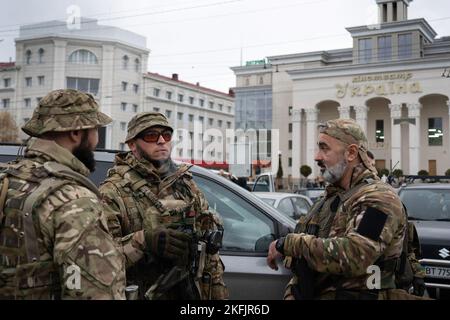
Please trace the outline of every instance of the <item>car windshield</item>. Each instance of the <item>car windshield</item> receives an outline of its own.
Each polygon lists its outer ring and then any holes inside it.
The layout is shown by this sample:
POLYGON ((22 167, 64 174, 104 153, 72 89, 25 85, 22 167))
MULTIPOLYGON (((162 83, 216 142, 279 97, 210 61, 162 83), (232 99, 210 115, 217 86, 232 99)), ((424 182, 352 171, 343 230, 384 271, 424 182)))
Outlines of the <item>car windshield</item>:
POLYGON ((450 189, 405 189, 400 192, 400 197, 407 208, 409 219, 414 220, 418 220, 445 221, 450 219, 450 189))
POLYGON ((266 198, 262 198, 261 196, 261 200, 262 200, 266 203, 272 206, 274 206, 275 202, 275 199, 266 198))

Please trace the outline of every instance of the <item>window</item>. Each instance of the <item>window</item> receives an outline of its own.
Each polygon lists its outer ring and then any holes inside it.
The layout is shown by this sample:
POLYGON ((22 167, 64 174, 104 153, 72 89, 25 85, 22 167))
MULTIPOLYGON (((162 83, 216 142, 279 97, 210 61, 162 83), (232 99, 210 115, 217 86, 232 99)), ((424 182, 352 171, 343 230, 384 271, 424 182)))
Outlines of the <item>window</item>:
POLYGON ((223 111, 223 104, 218 104, 219 111, 223 111))
POLYGON ((291 116, 292 116, 292 112, 293 108, 294 107, 290 106, 288 108, 288 115, 291 116))
POLYGON ((359 55, 358 53, 359 59, 359 63, 367 63, 371 62, 372 52, 372 41, 371 37, 366 39, 359 39, 358 43, 359 45, 359 55))
POLYGON ((232 111, 232 110, 231 106, 226 107, 228 108, 228 113, 231 113, 232 111))
POLYGON ((290 156, 288 159, 288 166, 291 167, 292 167, 292 159, 290 156))
POLYGON ((137 94, 139 91, 139 85, 137 84, 133 84, 133 91, 137 94))
POLYGON ((189 97, 189 102, 192 106, 194 103, 194 97, 189 97))
POLYGON ((387 60, 391 60, 392 58, 392 37, 390 36, 381 36, 379 37, 378 38, 378 60, 382 61, 387 60))
POLYGON ((182 112, 178 112, 177 115, 178 120, 183 120, 183 113, 182 112))
POLYGON ((135 70, 136 72, 140 72, 140 60, 136 58, 135 61, 135 70))
POLYGON ((191 141, 193 139, 193 135, 194 133, 190 131, 189 133, 189 137, 191 141))
POLYGON ((129 83, 122 81, 121 85, 122 89, 122 91, 126 91, 127 90, 127 86, 128 84, 129 83))
POLYGON ((209 108, 212 109, 214 108, 214 102, 209 102, 209 108))
POLYGON ((31 64, 31 60, 32 54, 31 50, 27 50, 25 54, 25 56, 26 64, 29 65, 31 64))
POLYGON ((178 149, 178 156, 181 157, 182 157, 182 152, 183 154, 182 150, 183 151, 180 147, 180 149, 178 149))
POLYGON ((3 108, 9 108, 10 106, 10 99, 2 99, 3 108))
POLYGON ((159 97, 160 91, 160 89, 156 88, 153 89, 153 94, 155 97, 159 97))
POLYGON ((189 122, 193 122, 194 116, 195 115, 189 114, 189 122))
POLYGON ((178 94, 178 102, 182 103, 183 102, 184 96, 182 94, 178 94))
POLYGON ((166 91, 166 98, 169 100, 173 99, 172 98, 172 92, 168 91, 166 91))
POLYGON ((31 87, 32 85, 32 77, 26 77, 25 80, 26 87, 31 87))
POLYGON ((11 78, 5 78, 4 81, 4 87, 6 88, 10 87, 11 83, 11 78))
POLYGON ((375 131, 376 142, 380 142, 383 143, 384 141, 384 120, 376 120, 376 133, 375 131))
POLYGON ((204 107, 204 99, 199 99, 199 103, 201 107, 204 107))
POLYGON ((189 149, 188 152, 188 156, 191 160, 193 157, 193 149, 189 149))
POLYGON ((213 118, 208 118, 208 122, 210 126, 213 126, 213 122, 214 122, 213 118))
POLYGON ((293 129, 292 123, 289 123, 288 128, 288 132, 291 133, 292 133, 293 129))
POLYGON ((292 150, 292 140, 289 140, 288 143, 288 149, 291 150, 292 150))
POLYGON ((69 57, 68 61, 69 63, 80 64, 92 64, 90 65, 98 64, 98 60, 95 54, 90 51, 84 49, 80 49, 73 52, 69 57))
POLYGON ((30 98, 26 98, 25 100, 24 98, 24 104, 26 108, 30 108, 31 106, 31 100, 30 98))
POLYGON ((204 120, 204 117, 203 116, 199 116, 199 118, 198 118, 201 123, 203 124, 204 120))
POLYGON ((262 212, 248 203, 242 198, 231 190, 204 178, 198 176, 194 176, 194 180, 203 192, 211 208, 214 208, 221 217, 224 223, 224 229, 228 231, 224 233, 222 251, 230 250, 237 251, 256 252, 261 251, 256 244, 261 239, 275 233, 275 229, 274 222, 270 219, 262 212))
POLYGON ((36 98, 37 104, 39 104, 42 99, 42 97, 38 97, 36 98))
POLYGON ((94 95, 97 95, 99 90, 99 79, 83 78, 76 78, 68 77, 67 80, 67 88, 70 89, 80 90, 81 91, 90 93, 94 95))
POLYGON ((221 128, 223 124, 223 121, 222 120, 218 120, 218 126, 221 128))
POLYGON ((156 107, 154 107, 153 110, 155 112, 160 112, 160 108, 156 107))
POLYGON ((132 106, 134 114, 135 113, 139 112, 138 111, 138 105, 134 104, 132 106))
POLYGON ((123 102, 121 104, 121 111, 125 112, 126 111, 127 103, 123 102))
POLYGON ((123 55, 122 62, 122 68, 125 70, 129 69, 128 68, 129 58, 126 54, 124 57, 123 55))
POLYGON ((442 118, 429 118, 428 121, 428 142, 430 146, 442 146, 443 144, 443 135, 442 118))
POLYGON ((43 76, 38 76, 38 85, 40 86, 44 86, 45 84, 45 77, 43 76))
POLYGON ((43 63, 44 51, 43 47, 42 49, 41 47, 38 51, 38 63, 41 64, 43 63))
POLYGON ((412 54, 412 35, 413 34, 410 33, 406 34, 402 34, 398 35, 398 53, 399 59, 402 59, 411 58, 412 54))
POLYGON ((260 77, 259 79, 259 83, 260 85, 264 84, 264 80, 263 77, 260 77))
POLYGON ((295 208, 298 215, 298 216, 294 217, 297 219, 301 216, 299 215, 306 215, 308 212, 310 208, 310 207, 309 203, 305 200, 301 198, 297 197, 293 197, 291 198, 295 208))
POLYGON ((127 130, 126 129, 126 122, 120 122, 120 129, 123 131, 127 130))
POLYGON ((172 112, 170 110, 166 110, 165 113, 167 118, 171 118, 171 116, 172 112))
POLYGON ((125 143, 120 143, 119 146, 120 150, 123 151, 125 150, 125 143))
POLYGON ((227 128, 230 129, 231 127, 231 122, 229 121, 227 121, 227 128))

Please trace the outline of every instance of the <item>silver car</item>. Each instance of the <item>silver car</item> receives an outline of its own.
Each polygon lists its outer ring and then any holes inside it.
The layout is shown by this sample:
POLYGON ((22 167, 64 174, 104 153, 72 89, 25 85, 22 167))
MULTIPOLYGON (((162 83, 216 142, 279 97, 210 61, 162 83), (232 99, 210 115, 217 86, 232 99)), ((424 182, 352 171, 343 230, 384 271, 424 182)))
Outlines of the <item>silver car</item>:
POLYGON ((253 194, 257 196, 270 205, 282 212, 289 217, 297 221, 302 215, 306 215, 312 206, 312 201, 306 196, 289 193, 273 192, 253 192, 253 194))
MULTIPOLYGON (((269 244, 274 240, 293 231, 295 227, 295 222, 251 193, 232 182, 204 168, 193 166, 191 170, 195 181, 204 193, 211 208, 221 216, 224 222, 224 231, 223 246, 220 253, 225 266, 224 280, 229 289, 231 299, 256 299, 269 300, 282 299, 285 287, 291 276, 290 272, 281 266, 278 271, 271 270, 266 264, 266 258, 269 244)), ((91 179, 98 185, 105 178, 107 170, 112 166, 115 152, 95 152, 95 157, 97 161, 96 171, 91 175, 91 179)), ((5 162, 15 159, 18 152, 19 146, 0 146, 0 162, 5 162)))

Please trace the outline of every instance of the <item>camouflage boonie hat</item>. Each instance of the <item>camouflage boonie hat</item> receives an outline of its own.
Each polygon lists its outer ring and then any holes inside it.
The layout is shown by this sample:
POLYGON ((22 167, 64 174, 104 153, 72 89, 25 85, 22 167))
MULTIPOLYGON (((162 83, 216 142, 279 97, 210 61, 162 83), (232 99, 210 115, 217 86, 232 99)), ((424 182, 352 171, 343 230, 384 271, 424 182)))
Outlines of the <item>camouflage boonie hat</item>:
POLYGON ((336 119, 334 120, 330 120, 323 124, 318 124, 319 132, 320 133, 326 134, 348 145, 352 144, 356 144, 358 147, 358 152, 360 157, 366 168, 376 173, 376 169, 370 164, 370 160, 367 154, 368 148, 368 141, 364 132, 360 125, 352 119, 336 119))
POLYGON ((128 142, 133 139, 142 132, 147 129, 154 126, 158 126, 165 127, 173 131, 173 128, 169 124, 166 116, 161 113, 155 112, 146 112, 135 115, 128 124, 127 130, 128 130, 127 136, 125 142, 128 142))
POLYGON ((95 128, 109 124, 112 120, 109 116, 99 111, 99 106, 91 94, 71 89, 60 89, 49 92, 45 97, 41 99, 31 118, 21 129, 30 136, 38 137, 47 132, 62 132, 95 128))

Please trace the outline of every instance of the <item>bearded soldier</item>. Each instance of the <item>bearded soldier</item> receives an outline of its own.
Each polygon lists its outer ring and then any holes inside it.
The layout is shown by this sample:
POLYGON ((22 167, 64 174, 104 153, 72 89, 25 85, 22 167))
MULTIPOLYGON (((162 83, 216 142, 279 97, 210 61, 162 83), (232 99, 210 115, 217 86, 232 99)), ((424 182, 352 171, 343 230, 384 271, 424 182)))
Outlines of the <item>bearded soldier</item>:
POLYGON ((389 185, 381 182, 367 156, 367 139, 362 129, 354 120, 346 119, 330 120, 319 127, 318 150, 315 157, 324 178, 330 184, 327 188, 324 197, 313 206, 308 215, 299 221, 295 232, 271 243, 267 259, 268 265, 277 270, 276 259, 285 255, 287 266, 293 270, 294 277, 287 287, 284 299, 373 299, 401 299, 409 297, 404 290, 396 289, 396 271, 403 248, 407 224, 407 218, 401 202, 394 189, 389 185))
POLYGON ((224 267, 218 254, 221 243, 223 229, 217 216, 208 210, 207 201, 192 179, 189 164, 176 165, 170 157, 173 129, 163 114, 152 112, 138 114, 128 123, 128 132, 126 140, 131 151, 118 154, 115 160, 115 165, 108 173, 108 177, 100 188, 105 200, 113 210, 121 210, 107 220, 112 233, 121 242, 127 262, 127 282, 137 290, 136 296, 140 299, 218 299, 228 298, 228 292, 223 280, 224 267))
POLYGON ((69 89, 52 91, 41 100, 32 117, 21 129, 31 136, 26 148, 24 158, 0 166, 0 299, 125 299, 125 279, 124 258, 108 230, 104 212, 109 209, 101 204, 99 191, 87 177, 95 167, 93 152, 98 142, 98 128, 112 122, 108 116, 100 112, 92 95, 69 89))

